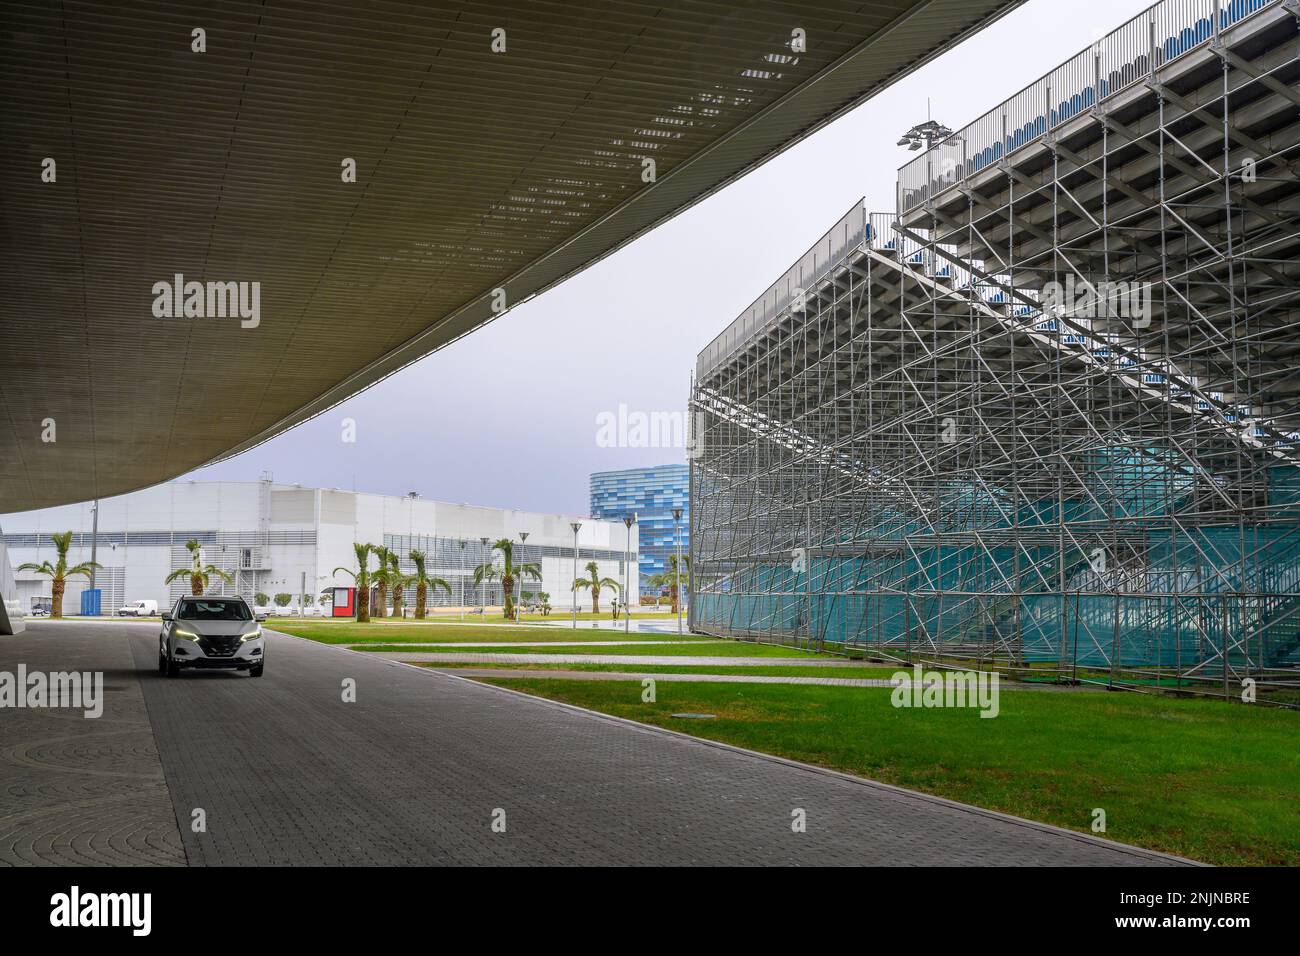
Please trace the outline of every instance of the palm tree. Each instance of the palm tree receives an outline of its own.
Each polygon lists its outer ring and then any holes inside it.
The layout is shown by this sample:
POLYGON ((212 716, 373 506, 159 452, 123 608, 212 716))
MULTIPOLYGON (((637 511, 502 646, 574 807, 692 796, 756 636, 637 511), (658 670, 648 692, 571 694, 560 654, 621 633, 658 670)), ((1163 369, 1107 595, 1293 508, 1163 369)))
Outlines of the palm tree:
POLYGON ((370 621, 369 601, 370 593, 370 573, 368 569, 369 556, 375 548, 372 544, 354 543, 354 551, 359 569, 355 572, 342 567, 334 568, 334 574, 343 573, 347 574, 353 578, 357 593, 357 623, 366 623, 370 621))
POLYGON ((552 608, 549 602, 550 596, 548 592, 539 592, 537 596, 541 604, 541 611, 544 616, 548 616, 552 608))
POLYGON ((378 567, 372 576, 376 586, 376 597, 374 611, 374 616, 380 618, 387 617, 387 603, 390 571, 389 570, 389 562, 390 550, 384 546, 377 546, 371 545, 372 549, 377 558, 378 567))
POLYGON ((591 561, 584 566, 589 574, 590 578, 577 578, 573 584, 576 590, 590 589, 592 594, 593 608, 593 613, 598 615, 600 611, 599 606, 599 595, 603 589, 610 589, 617 593, 620 589, 619 583, 610 577, 600 578, 599 569, 597 562, 591 561))
POLYGON ((390 551, 388 555, 390 568, 386 579, 392 594, 392 612, 394 617, 399 618, 403 617, 404 589, 414 581, 414 577, 403 573, 400 568, 400 559, 396 552, 390 551))
POLYGON ((651 576, 647 579, 647 583, 654 588, 668 587, 672 602, 672 612, 675 616, 678 612, 679 590, 689 595, 690 589, 690 560, 689 555, 682 555, 682 563, 680 572, 678 565, 678 556, 670 553, 667 557, 665 571, 651 576))
POLYGON ((416 568, 416 572, 412 579, 416 586, 416 595, 415 618, 424 619, 426 615, 428 590, 432 588, 442 587, 450 597, 451 591, 448 582, 439 577, 428 577, 426 570, 427 554, 418 550, 410 550, 410 557, 416 568))
POLYGON ((62 604, 66 586, 66 578, 72 575, 83 575, 89 578, 92 570, 102 567, 96 562, 84 562, 68 567, 67 556, 73 534, 72 530, 62 533, 51 534, 51 538, 56 548, 57 560, 53 566, 48 560, 39 564, 28 562, 19 566, 16 570, 21 571, 29 570, 48 575, 51 579, 51 618, 62 619, 62 604))
POLYGON ((233 583, 233 578, 226 571, 211 564, 203 565, 201 547, 197 539, 192 538, 186 541, 185 546, 190 552, 191 558, 190 567, 175 570, 165 578, 164 583, 169 584, 188 576, 190 581, 192 596, 203 596, 212 576, 217 576, 227 584, 233 583))
POLYGON ((503 559, 501 568, 490 562, 479 566, 475 570, 474 580, 477 587, 484 579, 490 581, 500 578, 502 584, 504 599, 504 618, 509 619, 515 618, 515 607, 513 599, 513 591, 516 578, 541 581, 541 572, 538 563, 523 563, 516 565, 513 560, 513 541, 507 537, 494 542, 493 551, 501 551, 503 559))

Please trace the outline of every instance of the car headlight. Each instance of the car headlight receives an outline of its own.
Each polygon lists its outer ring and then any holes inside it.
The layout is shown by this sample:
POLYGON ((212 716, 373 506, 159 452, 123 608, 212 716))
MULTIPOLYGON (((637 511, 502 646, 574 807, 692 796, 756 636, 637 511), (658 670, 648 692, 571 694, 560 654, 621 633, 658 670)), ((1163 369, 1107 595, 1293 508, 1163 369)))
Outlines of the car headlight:
POLYGON ((199 635, 179 628, 176 628, 173 632, 173 636, 183 639, 194 641, 199 641, 199 635))
POLYGON ((252 631, 241 636, 240 641, 245 642, 262 637, 262 631, 259 626, 252 631))

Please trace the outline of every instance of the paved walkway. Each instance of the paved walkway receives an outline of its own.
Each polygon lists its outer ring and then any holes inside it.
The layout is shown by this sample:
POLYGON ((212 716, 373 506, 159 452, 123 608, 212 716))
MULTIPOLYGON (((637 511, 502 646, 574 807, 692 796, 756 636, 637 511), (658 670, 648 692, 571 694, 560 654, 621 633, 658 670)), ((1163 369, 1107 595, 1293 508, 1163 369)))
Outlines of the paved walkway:
POLYGON ((14 676, 20 663, 30 672, 82 671, 103 672, 105 706, 101 717, 88 720, 81 709, 0 709, 0 865, 184 865, 185 854, 146 707, 139 672, 126 635, 144 626, 119 624, 75 625, 70 622, 29 621, 24 633, 0 638, 0 671, 14 676))
POLYGON ((799 676, 680 674, 657 672, 615 672, 552 670, 536 670, 505 668, 460 668, 448 669, 430 668, 435 670, 462 676, 480 678, 528 678, 609 681, 640 681, 646 679, 669 682, 755 683, 885 688, 895 686, 887 679, 804 677, 799 676))
POLYGON ((661 640, 577 641, 539 641, 531 643, 526 641, 472 642, 386 642, 379 638, 366 642, 359 641, 348 645, 354 648, 365 648, 367 643, 388 646, 395 646, 399 644, 404 647, 419 648, 480 648, 503 647, 601 647, 624 646, 645 646, 662 647, 666 645, 677 646, 716 646, 729 643, 725 641, 715 640, 678 641, 661 640))
POLYGON ((635 655, 540 653, 409 652, 365 651, 368 656, 409 663, 427 663, 446 662, 450 663, 591 664, 622 664, 632 666, 715 666, 736 667, 759 666, 790 666, 833 669, 872 666, 842 659, 790 657, 745 657, 670 655, 635 655))
POLYGON ((36 621, 21 638, 0 638, 0 661, 52 668, 103 667, 111 689, 101 721, 29 711, 0 714, 4 786, 0 790, 0 862, 181 862, 175 820, 186 822, 179 838, 190 865, 233 864, 552 864, 666 865, 1004 864, 1150 865, 1181 862, 1161 855, 574 708, 440 672, 395 664, 380 657, 271 633, 265 678, 222 672, 195 672, 171 680, 156 675, 156 625, 43 626, 36 621), (793 833, 790 820, 796 808, 806 812, 807 832, 793 833), (189 823, 196 808, 205 813, 206 831, 193 834, 189 823), (345 687, 355 687, 355 702, 344 702, 345 687))
MULTIPOLYGON (((541 670, 518 668, 476 668, 472 667, 434 668, 428 669, 466 677, 483 678, 526 678, 613 681, 640 681, 646 679, 670 682, 691 682, 806 685, 878 688, 892 688, 897 686, 889 679, 728 674, 686 674, 666 672, 620 672, 551 669, 541 670)), ((1000 682, 998 691, 1089 692, 1085 689, 1059 685, 1000 682)))

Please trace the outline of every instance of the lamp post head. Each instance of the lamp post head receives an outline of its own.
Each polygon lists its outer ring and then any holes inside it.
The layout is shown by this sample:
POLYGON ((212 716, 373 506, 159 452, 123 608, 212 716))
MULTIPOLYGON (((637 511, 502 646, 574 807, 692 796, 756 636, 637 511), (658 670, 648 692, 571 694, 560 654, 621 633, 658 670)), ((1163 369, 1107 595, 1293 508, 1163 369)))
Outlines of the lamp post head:
POLYGON ((529 532, 520 532, 520 536, 521 542, 526 542, 527 537, 529 536, 529 532))
POLYGON ((480 538, 481 544, 486 547, 491 539, 485 536, 480 538))
POLYGON ((672 513, 674 521, 680 521, 683 513, 683 509, 679 507, 672 508, 672 513))
POLYGON ((582 522, 578 521, 573 521, 575 522, 571 522, 570 526, 575 535, 577 534, 582 526, 582 522))
POLYGON ((630 515, 625 517, 624 520, 625 525, 630 531, 630 527, 637 521, 637 517, 636 512, 630 515))
POLYGON ((917 151, 923 148, 928 149, 954 135, 954 131, 944 125, 928 119, 925 123, 919 124, 903 134, 897 144, 899 146, 906 146, 912 151, 917 151))

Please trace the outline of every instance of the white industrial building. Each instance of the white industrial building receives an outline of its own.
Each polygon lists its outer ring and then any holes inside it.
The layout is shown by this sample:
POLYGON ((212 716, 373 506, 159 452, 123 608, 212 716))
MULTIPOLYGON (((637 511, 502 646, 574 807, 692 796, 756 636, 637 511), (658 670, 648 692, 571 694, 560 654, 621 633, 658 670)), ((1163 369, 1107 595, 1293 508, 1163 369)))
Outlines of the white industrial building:
MULTIPOLYGON (((94 558, 102 567, 94 584, 102 590, 102 607, 107 614, 129 601, 153 599, 163 608, 188 591, 188 578, 164 584, 170 571, 189 566, 188 538, 202 544, 204 562, 225 569, 235 581, 229 586, 214 577, 209 593, 240 593, 252 604, 255 593, 290 593, 297 608, 301 592, 316 597, 329 586, 352 586, 349 575, 333 573, 336 566, 356 570, 353 542, 368 542, 395 550, 410 573, 410 549, 424 550, 429 574, 446 579, 452 590, 429 595, 430 606, 493 606, 502 603, 500 583, 474 586, 474 567, 499 558, 490 545, 501 537, 515 540, 514 561, 540 563, 542 580, 524 582, 522 590, 548 593, 556 611, 571 608, 575 541, 571 522, 582 522, 576 540, 579 566, 596 559, 601 574, 623 582, 628 555, 632 569, 637 568, 638 529, 616 522, 431 501, 414 496, 398 497, 266 482, 172 482, 99 502, 97 532, 93 502, 0 516, 0 528, 11 566, 57 559, 50 534, 73 530, 69 564, 94 558)), ((14 588, 24 610, 50 593, 49 577, 17 570, 14 588)), ((64 601, 64 614, 76 614, 87 579, 69 578, 64 601)), ((579 607, 591 599, 578 592, 579 607)), ((413 607, 413 587, 406 596, 413 607)))

